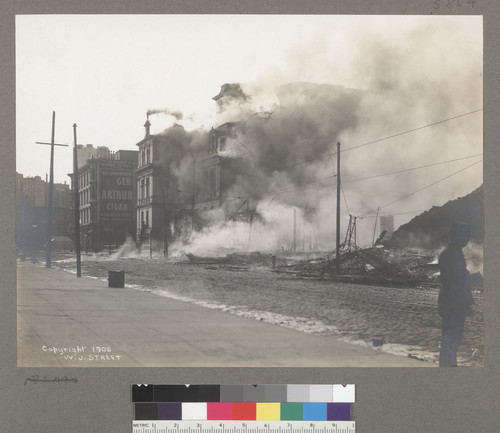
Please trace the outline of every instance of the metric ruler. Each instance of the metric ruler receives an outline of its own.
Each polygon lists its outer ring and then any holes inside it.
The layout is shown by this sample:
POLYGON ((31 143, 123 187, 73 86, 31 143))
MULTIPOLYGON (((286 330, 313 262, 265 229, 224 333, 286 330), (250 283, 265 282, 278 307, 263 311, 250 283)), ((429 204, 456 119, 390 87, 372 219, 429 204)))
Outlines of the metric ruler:
POLYGON ((132 433, 355 433, 355 421, 233 421, 208 421, 204 420, 200 421, 175 421, 159 420, 151 421, 148 420, 144 421, 133 421, 133 428, 132 433))

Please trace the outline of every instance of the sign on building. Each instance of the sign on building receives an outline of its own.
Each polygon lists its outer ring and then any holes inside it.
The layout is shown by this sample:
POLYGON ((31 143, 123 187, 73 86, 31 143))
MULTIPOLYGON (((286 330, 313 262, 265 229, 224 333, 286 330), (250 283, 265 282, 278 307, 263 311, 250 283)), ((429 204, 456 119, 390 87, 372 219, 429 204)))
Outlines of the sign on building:
POLYGON ((100 217, 105 219, 120 220, 129 220, 135 218, 135 206, 133 190, 133 164, 129 161, 107 161, 103 160, 101 163, 100 202, 100 217))

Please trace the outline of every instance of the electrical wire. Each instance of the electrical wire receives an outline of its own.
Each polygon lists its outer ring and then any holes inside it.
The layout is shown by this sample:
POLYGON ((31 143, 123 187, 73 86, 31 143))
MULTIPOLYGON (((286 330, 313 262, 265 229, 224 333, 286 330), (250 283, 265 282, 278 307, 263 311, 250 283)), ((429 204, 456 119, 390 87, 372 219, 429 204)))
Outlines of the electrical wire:
MULTIPOLYGON (((411 196, 426 189, 439 183, 473 166, 478 164, 478 163, 482 162, 482 158, 481 160, 474 163, 457 171, 438 180, 432 183, 409 194, 404 195, 404 196, 397 199, 380 207, 381 209, 390 206, 411 196)), ((360 216, 362 217, 368 214, 368 212, 360 216)))
MULTIPOLYGON (((475 110, 445 119, 425 125, 408 130, 398 133, 365 143, 340 150, 341 153, 344 152, 380 142, 386 140, 397 137, 417 131, 453 120, 473 114, 483 110, 483 108, 475 110)), ((336 152, 330 152, 296 162, 287 166, 286 168, 297 166, 302 164, 331 156, 336 154, 336 152)))
MULTIPOLYGON (((340 183, 347 183, 365 180, 367 180, 378 177, 388 176, 430 167, 472 158, 484 155, 482 154, 477 154, 469 156, 431 164, 400 170, 394 172, 386 173, 360 178, 344 180, 340 183)), ((276 190, 265 193, 264 196, 265 196, 302 189, 307 186, 317 184, 322 182, 336 177, 336 175, 332 175, 313 181, 309 182, 296 186, 280 190, 276 190)), ((321 186, 323 187, 327 187, 335 185, 335 183, 331 182, 321 186)), ((242 197, 230 198, 227 199, 239 199, 242 197)), ((342 188, 343 194, 344 192, 342 188)), ((347 200, 346 203, 347 206, 347 200)))
POLYGON ((341 189, 344 200, 346 207, 347 213, 350 214, 349 208, 348 205, 344 191, 343 186, 341 181, 340 186, 341 184, 341 189))
POLYGON ((478 154, 469 156, 436 163, 415 167, 396 171, 392 172, 375 175, 366 177, 346 180, 342 181, 346 183, 365 180, 391 175, 398 174, 411 171, 420 169, 427 168, 452 162, 468 159, 480 156, 483 156, 483 154, 478 154))
POLYGON ((469 112, 454 116, 450 118, 435 122, 419 127, 415 128, 386 137, 369 142, 341 150, 341 152, 344 152, 355 149, 372 144, 374 144, 386 140, 424 129, 433 126, 447 122, 462 117, 472 114, 476 113, 483 110, 483 108, 478 109, 469 112))

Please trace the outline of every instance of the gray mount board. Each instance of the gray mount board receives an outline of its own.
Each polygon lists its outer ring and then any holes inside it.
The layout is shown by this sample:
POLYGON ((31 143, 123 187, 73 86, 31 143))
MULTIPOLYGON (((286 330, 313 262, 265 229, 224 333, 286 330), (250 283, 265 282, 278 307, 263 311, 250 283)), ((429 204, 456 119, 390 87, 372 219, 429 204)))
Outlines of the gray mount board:
POLYGON ((69 1, 22 2, 4 1, 0 7, 1 15, 1 114, 2 136, 0 165, 2 178, 1 189, 1 243, 2 247, 0 304, 2 309, 0 316, 2 346, 0 362, 2 391, 0 395, 2 430, 17 432, 84 432, 91 431, 130 432, 133 413, 130 386, 135 383, 305 384, 324 383, 356 383, 356 402, 352 411, 360 432, 418 432, 425 431, 458 432, 494 432, 500 423, 497 407, 500 357, 500 316, 500 294, 494 289, 500 277, 500 270, 497 264, 500 234, 498 190, 500 166, 500 151, 497 146, 499 101, 498 71, 500 62, 498 50, 500 12, 498 2, 478 0, 473 7, 466 0, 392 1, 357 2, 345 1, 265 1, 171 2, 165 4, 137 1, 105 2, 69 1), (98 369, 16 368, 16 359, 15 202, 15 36, 14 15, 19 14, 69 14, 73 13, 97 14, 110 13, 209 13, 392 14, 480 14, 484 16, 484 91, 485 238, 485 279, 488 290, 485 296, 485 336, 486 358, 484 367, 446 370, 435 369, 381 368, 209 368, 116 368, 98 369), (33 375, 78 378, 77 384, 26 384, 25 379, 33 375))

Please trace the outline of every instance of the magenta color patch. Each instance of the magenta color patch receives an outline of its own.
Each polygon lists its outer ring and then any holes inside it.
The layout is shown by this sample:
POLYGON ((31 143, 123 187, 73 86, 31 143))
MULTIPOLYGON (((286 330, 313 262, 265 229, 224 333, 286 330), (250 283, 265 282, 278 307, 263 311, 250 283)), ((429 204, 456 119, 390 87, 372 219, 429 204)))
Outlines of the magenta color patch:
POLYGON ((208 402, 207 405, 207 420, 232 420, 232 403, 212 403, 208 402))

